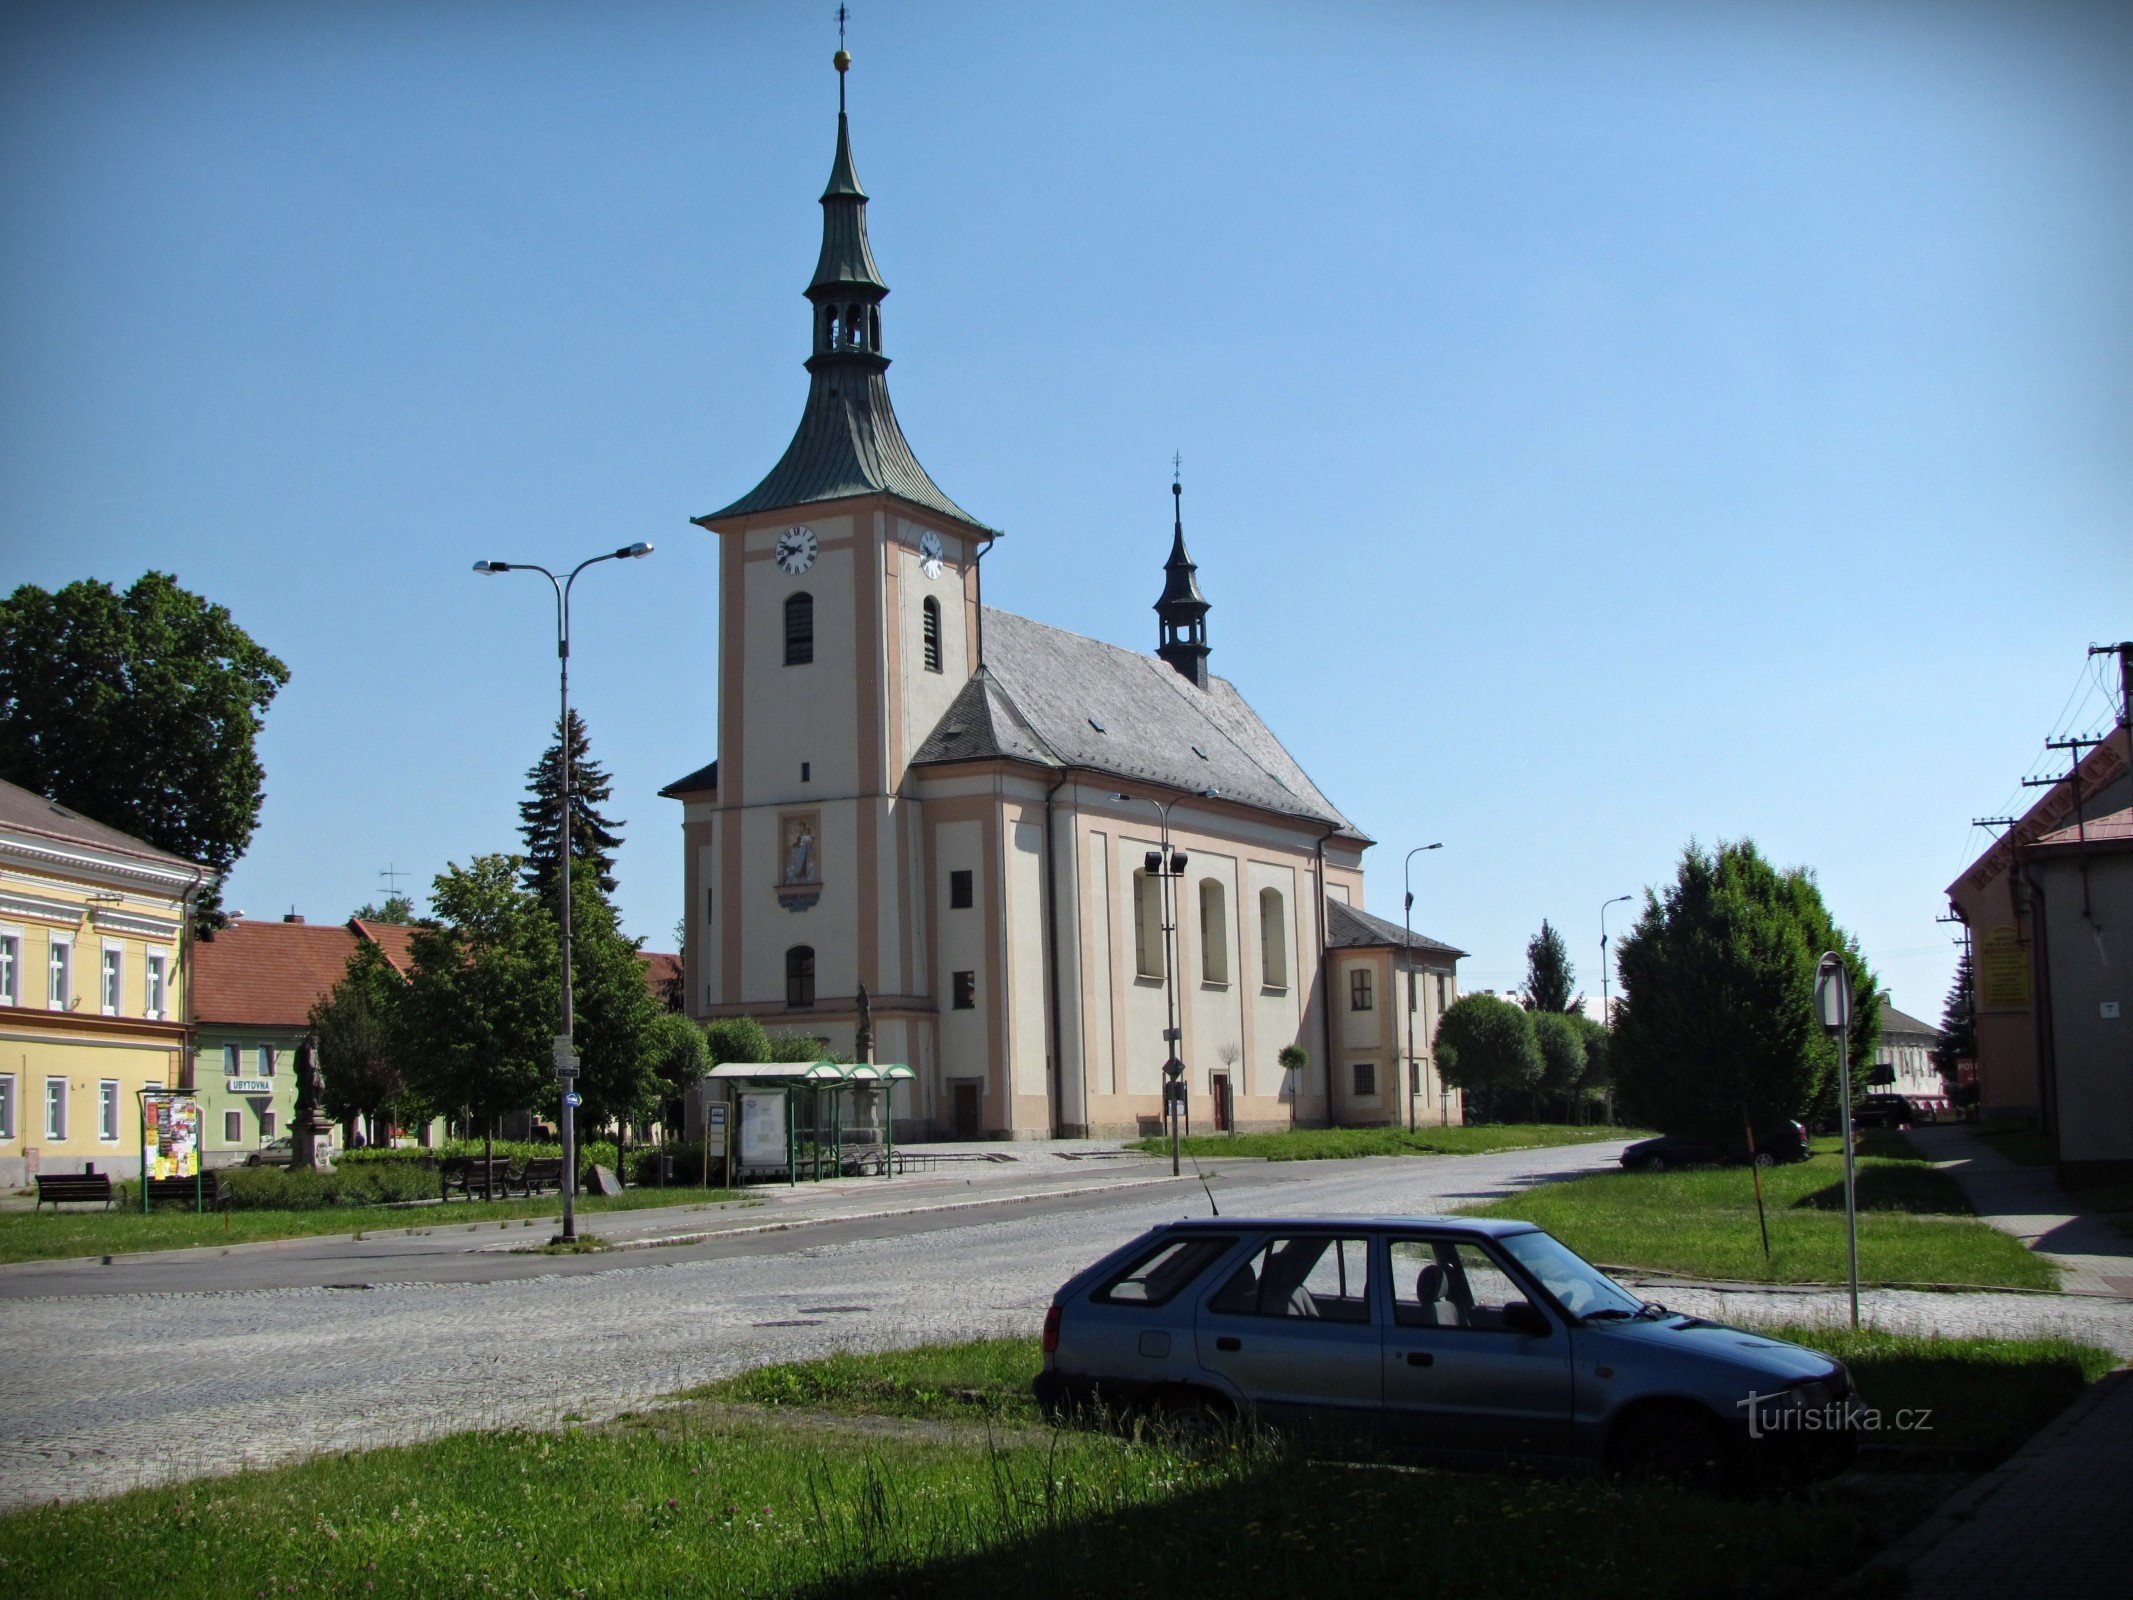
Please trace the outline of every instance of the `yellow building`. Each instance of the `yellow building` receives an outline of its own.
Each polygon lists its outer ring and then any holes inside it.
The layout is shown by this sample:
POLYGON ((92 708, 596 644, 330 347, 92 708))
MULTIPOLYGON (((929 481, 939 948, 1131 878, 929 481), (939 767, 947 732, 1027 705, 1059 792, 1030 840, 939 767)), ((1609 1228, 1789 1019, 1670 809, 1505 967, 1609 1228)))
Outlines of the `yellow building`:
POLYGON ((138 1173, 140 1090, 180 1084, 185 1051, 189 904, 208 876, 204 869, 6 782, 0 782, 0 1185, 23 1186, 32 1174, 95 1170, 123 1177, 138 1173))

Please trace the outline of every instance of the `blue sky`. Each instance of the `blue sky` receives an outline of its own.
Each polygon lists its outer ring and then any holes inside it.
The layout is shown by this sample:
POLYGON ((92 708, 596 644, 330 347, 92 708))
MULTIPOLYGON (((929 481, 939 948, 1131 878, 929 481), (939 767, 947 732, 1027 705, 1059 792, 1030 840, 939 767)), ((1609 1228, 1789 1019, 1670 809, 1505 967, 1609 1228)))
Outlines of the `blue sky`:
MULTIPOLYGON (((2108 715, 2083 648, 2133 632, 2133 14, 2107 5, 899 5, 858 8, 851 96, 900 416, 936 481, 1006 536, 986 565, 988 601, 1106 639, 1152 648, 1173 449, 1184 454, 1188 533, 1210 599, 1213 660, 1372 835, 1371 908, 1398 916, 1401 854, 1419 842, 1417 924, 1470 950, 1468 987, 1510 986, 1543 916, 1563 927, 1593 988, 1600 901, 1667 880, 1684 841, 1752 836, 1779 862, 1809 864, 1906 1009, 1936 1018, 1952 964, 1941 894, 2056 734, 2108 715)), ((804 394, 805 303, 833 134, 832 5, 13 4, 0 19, 0 582, 130 581, 150 565, 223 602, 294 670, 263 736, 269 799, 228 901, 254 915, 345 916, 395 865, 420 886, 446 862, 511 845, 523 778, 553 722, 548 597, 533 580, 472 577, 476 557, 558 562, 642 538, 659 552, 580 584, 575 692, 627 823, 620 898, 628 929, 668 948, 681 903, 678 809, 655 790, 714 753, 711 541, 685 520, 749 488, 784 448, 804 394)))

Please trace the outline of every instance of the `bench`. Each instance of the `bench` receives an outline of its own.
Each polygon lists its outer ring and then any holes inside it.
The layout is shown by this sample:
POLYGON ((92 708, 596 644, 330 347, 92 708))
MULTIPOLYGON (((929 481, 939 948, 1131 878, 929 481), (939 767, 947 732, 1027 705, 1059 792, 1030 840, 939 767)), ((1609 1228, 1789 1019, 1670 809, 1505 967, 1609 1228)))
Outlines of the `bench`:
POLYGON ((151 1177, 147 1180, 148 1200, 151 1206, 168 1202, 190 1207, 198 1204, 210 1209, 218 1209, 222 1203, 219 1176, 212 1172, 205 1172, 197 1182, 194 1177, 151 1177))
POLYGON ((455 1190, 467 1199, 488 1198, 492 1192, 508 1196, 511 1179, 508 1158, 453 1157, 439 1162, 440 1200, 448 1201, 455 1190))
POLYGON ((100 1202, 108 1209, 114 1199, 110 1176, 99 1173, 71 1174, 35 1175, 37 1198, 33 1210, 49 1202, 57 1208, 60 1204, 100 1202))
POLYGON ((531 1199, 536 1189, 561 1191, 564 1179, 564 1163, 561 1157, 553 1158, 528 1158, 513 1181, 524 1196, 531 1199))

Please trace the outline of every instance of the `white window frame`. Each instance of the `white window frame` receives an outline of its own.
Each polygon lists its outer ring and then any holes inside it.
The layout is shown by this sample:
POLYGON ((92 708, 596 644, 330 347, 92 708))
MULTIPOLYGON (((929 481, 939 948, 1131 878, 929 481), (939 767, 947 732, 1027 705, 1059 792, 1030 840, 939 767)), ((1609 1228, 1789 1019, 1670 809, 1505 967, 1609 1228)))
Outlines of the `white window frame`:
POLYGON ((116 1143, 120 1136, 120 1083, 116 1080, 100 1080, 98 1095, 98 1139, 104 1143, 116 1143))
POLYGON ((242 1109, 237 1108, 225 1109, 223 1136, 225 1143, 233 1146, 243 1143, 242 1109))
POLYGON ((273 1139, 276 1134, 276 1112, 270 1108, 265 1108, 259 1112, 260 1140, 262 1146, 273 1139))
POLYGON ((73 967, 72 963, 73 941, 71 935, 52 934, 48 939, 47 962, 47 1009, 65 1011, 71 1009, 73 967))
POLYGON ((276 1075, 279 1059, 279 1048, 272 1044, 261 1044, 258 1048, 258 1060, 261 1077, 271 1078, 276 1075))
POLYGON ((122 943, 107 941, 101 945, 98 973, 98 995, 101 1014, 109 1016, 123 1015, 124 947, 122 943))
POLYGON ((144 1014, 152 1020, 165 1020, 168 1012, 168 952, 151 948, 146 952, 144 962, 144 1014))
POLYGON ((48 1142, 63 1143, 67 1140, 68 1087, 67 1080, 61 1076, 48 1076, 45 1080, 45 1137, 48 1142))
POLYGON ((224 1077, 231 1078, 243 1076, 241 1053, 241 1047, 234 1043, 225 1043, 222 1048, 224 1077))
POLYGON ((16 1116, 16 1080, 14 1074, 0 1074, 0 1142, 12 1142, 17 1139, 16 1116))
POLYGON ((18 1007, 21 1003, 23 931, 19 926, 0 926, 0 1004, 18 1007))

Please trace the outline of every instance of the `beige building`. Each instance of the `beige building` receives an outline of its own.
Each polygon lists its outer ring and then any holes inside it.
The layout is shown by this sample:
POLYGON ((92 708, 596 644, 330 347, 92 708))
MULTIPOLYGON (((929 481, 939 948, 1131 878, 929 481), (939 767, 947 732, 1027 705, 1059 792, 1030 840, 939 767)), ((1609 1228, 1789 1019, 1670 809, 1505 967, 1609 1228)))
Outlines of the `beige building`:
POLYGON ((911 1064, 917 1078, 897 1091, 898 1136, 1033 1137, 1149 1129, 1159 1116, 1172 1006, 1195 1127, 1390 1121, 1460 1115, 1428 1067, 1435 1017, 1456 993, 1455 949, 1426 939, 1402 951, 1399 931, 1362 916, 1364 833, 1318 789, 1230 683, 1208 672, 1207 610, 1176 511, 1153 656, 1096 641, 982 605, 978 564, 999 536, 934 485, 903 437, 886 390, 882 298, 842 111, 811 300, 809 395, 792 445, 755 490, 697 521, 719 539, 717 759, 662 791, 683 804, 687 903, 684 981, 694 1015, 750 1014, 850 1049, 862 987, 871 999, 877 1059, 911 1064), (1416 1072, 1405 1074, 1404 1014, 1391 999, 1393 967, 1418 976, 1416 1072), (1387 998, 1359 1011, 1348 995, 1358 973, 1387 998), (1291 1076, 1276 1058, 1291 1043, 1305 1047, 1312 1065, 1291 1076))
POLYGON ((130 1177, 140 1169, 139 1095, 142 1088, 179 1086, 184 1065, 189 907, 207 871, 9 783, 0 782, 0 1185, 21 1186, 37 1173, 96 1171, 130 1177))

